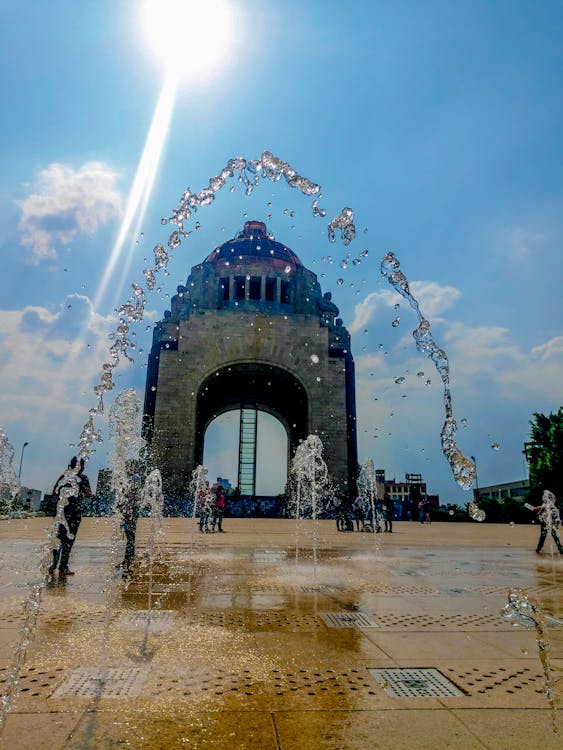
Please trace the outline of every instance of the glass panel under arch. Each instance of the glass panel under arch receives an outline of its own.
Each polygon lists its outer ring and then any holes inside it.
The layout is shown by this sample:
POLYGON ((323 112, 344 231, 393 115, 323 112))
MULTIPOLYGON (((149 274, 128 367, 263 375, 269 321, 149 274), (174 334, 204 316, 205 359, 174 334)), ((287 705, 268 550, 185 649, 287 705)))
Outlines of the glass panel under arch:
MULTIPOLYGON (((277 418, 271 414, 258 410, 256 465, 256 496, 276 496, 284 492, 287 479, 287 468, 288 438, 285 428, 277 418)), ((235 489, 238 473, 240 418, 240 410, 237 408, 219 415, 208 425, 204 438, 204 452, 203 465, 207 468, 210 485, 214 484, 218 477, 228 480, 235 489)))

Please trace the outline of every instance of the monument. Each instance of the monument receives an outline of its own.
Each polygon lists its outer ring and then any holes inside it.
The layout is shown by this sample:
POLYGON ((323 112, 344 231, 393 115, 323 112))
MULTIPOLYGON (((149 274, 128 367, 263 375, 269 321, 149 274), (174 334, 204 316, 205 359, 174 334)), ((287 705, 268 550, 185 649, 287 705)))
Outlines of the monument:
POLYGON ((194 468, 203 462, 205 432, 213 420, 226 411, 240 410, 238 485, 242 494, 255 495, 257 427, 257 411, 265 411, 279 420, 287 432, 287 453, 279 459, 289 463, 299 443, 310 434, 317 434, 323 443, 325 460, 337 490, 354 493, 357 473, 357 445, 354 362, 350 347, 350 337, 328 292, 323 295, 315 274, 304 266, 294 251, 274 239, 261 221, 247 221, 239 235, 219 246, 191 270, 185 286, 179 286, 163 319, 155 325, 148 363, 144 409, 145 433, 161 471, 167 496, 184 497, 194 468))

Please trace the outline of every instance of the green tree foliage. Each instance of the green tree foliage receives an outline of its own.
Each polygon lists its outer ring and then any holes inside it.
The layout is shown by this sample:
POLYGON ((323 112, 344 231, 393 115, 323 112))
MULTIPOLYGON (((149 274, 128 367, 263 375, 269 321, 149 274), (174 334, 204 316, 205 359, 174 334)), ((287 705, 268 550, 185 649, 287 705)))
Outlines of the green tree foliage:
POLYGON ((555 494, 559 501, 563 501, 563 406, 555 413, 551 413, 547 416, 539 413, 534 413, 534 419, 531 423, 530 442, 526 444, 526 453, 529 466, 530 483, 533 497, 538 499, 545 488, 555 494))

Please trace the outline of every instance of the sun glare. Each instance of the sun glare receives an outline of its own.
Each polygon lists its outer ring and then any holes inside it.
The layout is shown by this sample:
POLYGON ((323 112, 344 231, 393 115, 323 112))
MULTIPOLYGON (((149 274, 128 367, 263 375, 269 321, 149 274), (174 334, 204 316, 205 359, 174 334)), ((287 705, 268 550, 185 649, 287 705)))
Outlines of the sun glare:
POLYGON ((169 72, 173 71, 181 78, 188 78, 192 81, 202 78, 207 79, 212 74, 226 61, 234 37, 233 9, 228 0, 147 0, 143 6, 142 21, 143 27, 153 51, 169 72))

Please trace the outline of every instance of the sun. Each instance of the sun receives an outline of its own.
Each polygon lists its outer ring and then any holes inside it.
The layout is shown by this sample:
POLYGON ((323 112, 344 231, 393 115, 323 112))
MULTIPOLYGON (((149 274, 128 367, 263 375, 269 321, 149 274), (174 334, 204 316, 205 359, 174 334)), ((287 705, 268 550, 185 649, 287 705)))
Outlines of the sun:
POLYGON ((208 78, 227 62, 233 43, 235 33, 233 7, 229 0, 146 0, 142 9, 142 25, 152 50, 166 69, 167 74, 195 81, 208 78))

